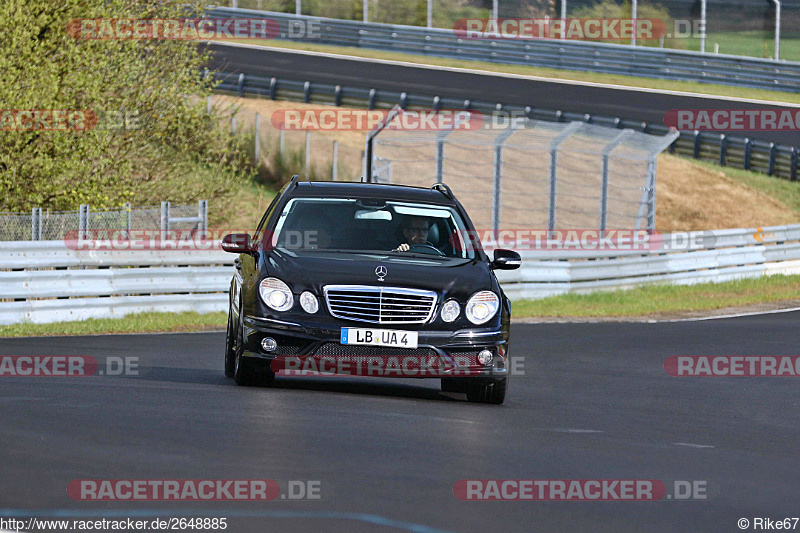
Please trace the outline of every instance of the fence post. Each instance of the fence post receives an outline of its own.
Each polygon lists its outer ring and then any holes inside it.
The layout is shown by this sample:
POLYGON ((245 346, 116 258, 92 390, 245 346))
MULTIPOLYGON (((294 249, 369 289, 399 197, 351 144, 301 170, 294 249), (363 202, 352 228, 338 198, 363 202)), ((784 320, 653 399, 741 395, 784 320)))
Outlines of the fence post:
POLYGON ((282 156, 284 154, 285 138, 285 134, 284 123, 282 122, 280 126, 279 141, 279 151, 282 156))
POLYGON ((238 96, 241 97, 243 96, 243 91, 245 79, 245 74, 241 73, 238 80, 238 86, 237 90, 238 92, 238 96))
POLYGON ((132 229, 132 214, 131 205, 128 201, 124 204, 124 208, 126 212, 126 238, 130 240, 130 233, 132 229))
POLYGON ((768 174, 769 176, 773 175, 775 170, 776 154, 777 151, 775 143, 771 142, 769 146, 768 174))
POLYGON ((207 224, 208 217, 207 200, 198 200, 198 218, 202 221, 200 221, 198 229, 204 232, 208 230, 208 222, 207 224))
POLYGON ((441 130, 436 137, 436 150, 435 173, 435 183, 443 183, 443 171, 444 149, 444 143, 446 138, 453 130, 441 130))
POLYGON ((374 89, 370 89, 368 99, 368 109, 371 110, 375 108, 376 89, 372 88, 374 89))
POLYGON ((751 166, 752 142, 750 138, 745 138, 744 151, 744 169, 749 170, 751 166))
POLYGON ((332 181, 338 181, 338 141, 334 140, 333 143, 333 151, 332 174, 332 181))
POLYGON ((694 130, 694 137, 693 156, 695 159, 699 158, 701 145, 700 130, 694 130))
POLYGON ((635 132, 631 129, 623 129, 620 133, 613 138, 603 149, 601 153, 602 158, 601 163, 601 193, 599 228, 601 236, 605 236, 605 232, 607 223, 607 212, 609 175, 609 161, 610 155, 616 147, 623 143, 625 139, 635 132))
POLYGON ((309 103, 310 101, 311 86, 311 82, 309 81, 305 81, 303 89, 303 102, 305 103, 309 103))
POLYGON ((720 166, 726 166, 727 158, 727 148, 728 140, 726 134, 720 134, 720 149, 719 162, 720 166))
POLYGON ((504 143, 508 138, 517 128, 517 121, 511 120, 505 130, 499 134, 495 140, 494 160, 493 191, 492 216, 492 227, 495 240, 499 235, 501 215, 502 197, 502 147, 504 143))
MULTIPOLYGON (((549 187, 548 227, 548 232, 552 232, 555 228, 556 218, 557 182, 558 151, 560 144, 568 138, 575 130, 579 128, 581 123, 577 122, 571 122, 566 126, 564 130, 551 141, 550 146, 549 187)), ((547 234, 549 239, 550 233, 547 234)))
POLYGON ((334 105, 337 106, 341 106, 342 96, 342 89, 341 85, 336 85, 334 95, 334 105))
POLYGON ((235 136, 236 126, 236 122, 235 115, 232 111, 231 118, 231 135, 232 137, 235 136))
POLYGON ((208 115, 211 115, 212 109, 212 102, 211 95, 210 95, 208 96, 207 97, 207 107, 206 111, 208 115))
POLYGON ((278 79, 276 77, 272 77, 270 81, 270 97, 271 101, 276 99, 276 95, 277 83, 278 79))
POLYGON ((85 239, 89 238, 88 234, 89 224, 89 205, 85 205, 81 204, 79 208, 79 232, 81 237, 85 239))
POLYGON ((255 117, 255 129, 254 152, 254 160, 256 166, 259 166, 260 162, 260 114, 256 112, 255 117))
POLYGON ((167 233, 169 230, 170 206, 170 201, 161 201, 160 219, 161 241, 167 240, 167 233))
POLYGON ((41 240, 42 234, 41 208, 32 208, 31 221, 32 230, 31 231, 31 241, 37 241, 41 240))
POLYGON ((305 136, 305 169, 306 179, 310 181, 310 131, 307 130, 305 136))

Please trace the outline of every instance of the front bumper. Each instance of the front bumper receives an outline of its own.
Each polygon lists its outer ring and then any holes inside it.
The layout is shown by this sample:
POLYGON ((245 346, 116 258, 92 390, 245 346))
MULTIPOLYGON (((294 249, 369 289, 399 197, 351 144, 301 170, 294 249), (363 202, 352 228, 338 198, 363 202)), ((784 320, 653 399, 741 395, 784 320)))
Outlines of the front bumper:
POLYGON ((308 322, 304 324, 260 317, 243 316, 244 356, 259 359, 269 363, 274 370, 299 369, 317 370, 319 374, 351 374, 387 377, 449 378, 470 378, 484 380, 499 380, 508 376, 508 331, 501 328, 474 328, 455 330, 418 330, 418 348, 414 350, 399 348, 386 348, 339 344, 341 328, 349 325, 308 322), (485 348, 493 353, 491 364, 485 365, 477 361, 477 354, 485 348), (267 337, 274 338, 278 345, 272 352, 264 351, 260 342, 267 337), (397 368, 401 371, 386 371, 397 368))

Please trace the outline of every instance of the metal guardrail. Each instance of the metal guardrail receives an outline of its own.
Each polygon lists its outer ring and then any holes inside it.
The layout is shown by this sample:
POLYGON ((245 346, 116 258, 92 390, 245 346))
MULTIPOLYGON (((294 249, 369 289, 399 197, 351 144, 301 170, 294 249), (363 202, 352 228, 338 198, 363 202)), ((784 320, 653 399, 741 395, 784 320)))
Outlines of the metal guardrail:
MULTIPOLYGON (((37 323, 123 316, 127 314, 151 311, 179 312, 191 310, 201 312, 222 311, 226 309, 234 256, 217 249, 202 251, 174 250, 165 242, 163 250, 100 250, 82 251, 69 248, 63 241, 31 241, 27 242, 0 242, 0 325, 27 321, 37 323)), ((585 292, 655 283, 684 284, 735 279, 781 273, 800 273, 800 225, 702 232, 705 242, 681 252, 655 251, 576 251, 544 250, 522 251, 523 266, 517 271, 497 272, 505 292, 512 299, 537 298, 569 292, 585 292)), ((662 235, 664 242, 675 242, 679 236, 662 235)))
MULTIPOLYGON (((405 109, 466 109, 488 114, 498 112, 519 113, 531 119, 558 122, 579 121, 623 129, 627 128, 661 136, 669 133, 670 129, 664 125, 631 120, 618 117, 575 113, 539 107, 505 105, 501 103, 452 98, 375 89, 316 83, 273 77, 263 77, 239 73, 217 72, 214 79, 221 81, 216 90, 241 96, 250 95, 267 97, 271 99, 289 100, 330 105, 390 109, 396 104, 405 109)), ((721 165, 759 172, 796 182, 800 160, 800 148, 732 135, 696 131, 681 133, 679 137, 670 147, 669 152, 717 162, 721 165)))
POLYGON ((295 41, 375 49, 458 59, 477 60, 500 63, 697 82, 792 92, 800 91, 800 63, 738 56, 602 43, 547 39, 525 40, 494 39, 461 39, 453 30, 352 21, 243 9, 216 7, 208 11, 210 17, 227 18, 231 17, 270 18, 278 22, 281 36, 295 41), (310 27, 310 22, 319 30, 310 36, 304 31, 291 31, 293 25, 304 28, 310 27))

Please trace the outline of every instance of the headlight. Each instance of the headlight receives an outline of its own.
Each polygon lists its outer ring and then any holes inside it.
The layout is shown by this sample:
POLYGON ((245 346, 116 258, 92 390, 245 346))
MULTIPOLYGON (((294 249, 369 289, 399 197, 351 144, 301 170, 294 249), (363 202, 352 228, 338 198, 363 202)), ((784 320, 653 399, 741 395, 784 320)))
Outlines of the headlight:
POLYGON ((499 299, 496 294, 490 291, 481 291, 474 294, 469 300, 466 307, 465 313, 468 319, 473 323, 477 325, 482 324, 494 317, 499 308, 499 299))
POLYGON ((277 278, 266 278, 259 284, 259 291, 262 301, 271 308, 277 311, 285 311, 291 308, 293 304, 293 296, 291 291, 287 284, 277 278))
POLYGON ((460 312, 460 306, 457 301, 453 300, 449 300, 442 306, 441 315, 442 320, 449 323, 454 321, 458 316, 460 312))
POLYGON ((304 311, 310 314, 313 314, 317 312, 319 307, 317 297, 308 291, 304 291, 300 297, 300 304, 304 311))

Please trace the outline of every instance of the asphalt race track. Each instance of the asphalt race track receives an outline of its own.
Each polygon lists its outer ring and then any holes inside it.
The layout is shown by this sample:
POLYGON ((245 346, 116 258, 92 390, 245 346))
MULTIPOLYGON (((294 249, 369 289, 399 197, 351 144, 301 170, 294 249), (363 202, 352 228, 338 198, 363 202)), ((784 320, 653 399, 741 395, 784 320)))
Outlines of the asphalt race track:
POLYGON ((138 377, 0 377, 0 517, 77 518, 228 517, 228 531, 700 531, 738 531, 737 519, 758 517, 781 519, 800 515, 797 495, 800 418, 797 378, 692 378, 667 376, 663 364, 670 355, 797 355, 800 344, 799 312, 708 321, 667 323, 514 324, 511 354, 523 360, 524 376, 515 375, 504 406, 470 405, 462 394, 440 394, 437 381, 354 378, 283 378, 275 388, 239 388, 221 372, 224 333, 0 339, 0 355, 88 355, 96 357, 138 357, 138 377), (252 502, 99 502, 72 500, 65 491, 70 481, 80 479, 256 479, 320 481, 320 500, 252 502), (624 502, 459 501, 453 494, 454 482, 464 479, 663 479, 669 495, 676 480, 705 482, 707 499, 624 502))
MULTIPOLYGON (((265 48, 228 46, 215 43, 210 45, 216 53, 212 68, 267 77, 277 77, 432 95, 498 102, 508 105, 528 106, 602 115, 662 124, 667 111, 679 109, 728 109, 745 110, 775 107, 761 104, 655 92, 647 92, 621 88, 599 87, 553 81, 504 77, 485 73, 456 72, 432 68, 364 61, 265 48)), ((787 145, 800 146, 797 131, 746 132, 740 131, 735 134, 787 145)))

